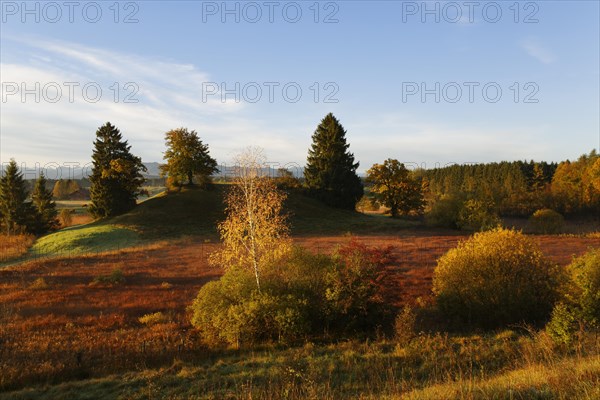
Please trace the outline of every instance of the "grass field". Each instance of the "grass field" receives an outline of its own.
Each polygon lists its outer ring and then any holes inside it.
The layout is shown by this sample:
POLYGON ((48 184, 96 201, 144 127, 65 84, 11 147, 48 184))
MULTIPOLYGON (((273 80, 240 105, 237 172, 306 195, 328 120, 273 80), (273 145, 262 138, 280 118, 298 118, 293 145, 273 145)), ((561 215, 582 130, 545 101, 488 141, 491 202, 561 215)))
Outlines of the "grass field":
MULTIPOLYGON (((406 398, 425 399, 456 398, 474 399, 597 398, 600 385, 599 347, 596 337, 582 337, 577 353, 554 347, 543 335, 509 331, 466 336, 425 333, 406 345, 381 337, 373 342, 307 340, 286 348, 274 344, 252 349, 210 349, 201 344, 190 322, 187 308, 205 283, 222 275, 222 271, 208 265, 207 256, 219 247, 215 223, 223 218, 222 199, 227 186, 217 184, 213 191, 189 190, 168 196, 159 194, 125 215, 105 221, 67 228, 39 239, 29 252, 29 260, 0 268, 0 399, 93 399, 264 398, 271 399, 406 398), (159 323, 141 323, 141 316, 162 312, 159 323), (52 257, 35 259, 35 254, 52 257)), ((436 259, 469 235, 463 232, 422 228, 415 220, 398 220, 331 209, 299 194, 291 194, 288 200, 294 243, 317 253, 330 253, 335 247, 354 238, 370 246, 393 246, 391 257, 385 267, 384 300, 398 307, 429 297, 436 259)), ((600 247, 599 235, 535 235, 542 251, 555 262, 564 266, 591 247, 600 247)))
MULTIPOLYGON (((88 390, 99 396, 106 389, 108 398, 117 398, 116 392, 124 398, 147 398, 148 390, 171 390, 184 398, 189 394, 184 387, 176 387, 191 380, 208 390, 211 386, 242 395, 251 381, 259 393, 269 388, 269 373, 280 377, 289 362, 293 366, 293 356, 303 348, 266 350, 275 360, 274 370, 265 372, 258 361, 246 361, 254 353, 250 350, 227 352, 207 349, 201 345, 189 323, 187 308, 203 284, 219 276, 221 271, 209 266, 205 259, 219 244, 191 237, 186 239, 175 239, 102 254, 36 261, 0 270, 0 304, 11 305, 2 312, 1 388, 17 390, 27 386, 50 385, 49 388, 12 394, 8 398, 77 398, 76 394, 88 390), (168 317, 168 322, 150 326, 139 323, 139 317, 161 311, 168 317), (122 271, 124 282, 111 283, 99 278, 111 276, 116 269, 122 271), (78 384, 61 385, 62 382, 86 379, 78 384), (173 367, 174 359, 184 364, 185 368, 173 367), (111 374, 127 373, 125 381, 111 374), (202 381, 193 378, 202 374, 202 381)), ((363 235, 356 238, 370 245, 395 245, 387 270, 386 289, 387 301, 398 305, 414 302, 416 298, 429 296, 435 259, 465 236, 446 236, 433 233, 404 231, 396 235, 379 236, 363 235)), ((334 368, 338 363, 357 370, 344 381, 340 374, 336 379, 341 388, 331 388, 331 398, 362 388, 373 394, 386 393, 388 389, 367 386, 372 377, 359 375, 359 370, 371 368, 369 352, 360 358, 361 364, 345 364, 356 357, 348 355, 357 344, 328 349, 332 355, 314 365, 320 369, 331 356, 334 368)), ((580 254, 590 246, 600 246, 600 239, 575 237, 539 236, 538 240, 546 254, 564 266, 573 254, 580 254)), ((403 362, 389 348, 377 361, 380 369, 388 366, 392 359, 398 362, 394 378, 402 391, 445 382, 443 374, 433 379, 428 376, 414 377, 401 386, 403 362)), ((328 252, 334 247, 349 240, 346 235, 296 238, 296 243, 318 252, 328 252)), ((499 370, 521 368, 521 356, 515 356, 499 370)), ((482 384, 499 369, 489 369, 496 359, 492 356, 486 364, 482 384)), ((325 351, 331 345, 315 345, 315 352, 325 351)), ((317 388, 325 390, 328 382, 321 380, 317 388)), ((496 348, 500 343, 489 342, 490 349, 496 348)))

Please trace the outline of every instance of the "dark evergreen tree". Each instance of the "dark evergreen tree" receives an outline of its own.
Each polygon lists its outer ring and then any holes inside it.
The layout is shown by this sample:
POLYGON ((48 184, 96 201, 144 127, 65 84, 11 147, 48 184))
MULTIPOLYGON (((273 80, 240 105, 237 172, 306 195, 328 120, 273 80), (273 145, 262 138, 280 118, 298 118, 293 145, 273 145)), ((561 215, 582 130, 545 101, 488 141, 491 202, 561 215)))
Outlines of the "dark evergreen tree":
POLYGON ((91 183, 90 193, 91 203, 88 209, 95 218, 104 218, 124 213, 135 207, 137 198, 140 193, 140 188, 144 181, 141 171, 147 171, 140 158, 131 154, 128 142, 122 139, 120 131, 108 122, 97 130, 92 158, 93 164, 92 172, 89 178, 91 183))
POLYGON ((307 162, 304 172, 304 176, 308 194, 323 201, 327 204, 339 208, 354 209, 363 194, 363 184, 356 173, 359 163, 354 161, 354 155, 348 151, 349 145, 346 141, 346 131, 333 114, 329 113, 318 126, 312 137, 313 142, 309 151, 307 162))
POLYGON ((30 231, 31 223, 34 212, 31 202, 27 201, 28 194, 23 176, 19 171, 16 161, 13 158, 8 165, 3 176, 0 179, 0 223, 5 233, 9 235, 26 231, 30 231))
POLYGON ((59 223, 58 224, 56 205, 53 200, 53 196, 51 191, 46 188, 47 181, 43 173, 41 173, 35 184, 32 194, 32 202, 35 212, 34 222, 32 226, 33 231, 37 234, 43 234, 55 229, 58 227, 59 223))

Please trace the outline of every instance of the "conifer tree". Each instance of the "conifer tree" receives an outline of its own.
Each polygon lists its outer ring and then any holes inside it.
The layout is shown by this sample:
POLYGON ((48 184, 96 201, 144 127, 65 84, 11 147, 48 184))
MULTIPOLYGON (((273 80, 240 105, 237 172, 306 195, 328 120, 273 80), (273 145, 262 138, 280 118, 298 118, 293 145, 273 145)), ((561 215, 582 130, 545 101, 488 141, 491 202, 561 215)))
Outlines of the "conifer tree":
POLYGON ((91 183, 90 192, 91 203, 89 210, 95 218, 104 218, 124 213, 135 207, 137 198, 140 193, 140 188, 144 181, 141 171, 147 171, 140 158, 131 154, 128 142, 122 138, 120 131, 108 122, 97 130, 92 158, 93 162, 92 173, 89 178, 91 183))
POLYGON ((34 210, 30 202, 27 201, 28 195, 25 182, 22 175, 19 171, 16 161, 12 158, 0 180, 0 224, 7 235, 18 233, 29 230, 34 210))
POLYGON ((32 227, 35 233, 39 234, 43 234, 58 227, 56 204, 53 200, 52 192, 46 188, 47 181, 43 173, 41 173, 35 184, 32 194, 32 203, 35 210, 35 215, 34 222, 32 227))
POLYGON ((346 131, 333 114, 329 113, 323 119, 312 136, 313 142, 307 158, 307 164, 304 171, 305 183, 308 190, 308 194, 323 201, 327 204, 339 208, 354 209, 363 194, 363 184, 356 173, 359 163, 354 161, 354 155, 348 151, 349 145, 346 141, 346 131))

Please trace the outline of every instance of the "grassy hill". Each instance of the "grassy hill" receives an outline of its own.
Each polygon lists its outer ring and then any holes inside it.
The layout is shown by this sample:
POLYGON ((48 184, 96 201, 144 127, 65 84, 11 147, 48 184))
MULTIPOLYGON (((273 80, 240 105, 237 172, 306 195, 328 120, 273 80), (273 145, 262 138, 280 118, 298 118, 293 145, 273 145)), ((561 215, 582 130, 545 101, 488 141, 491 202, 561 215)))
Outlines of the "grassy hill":
MULTIPOLYGON (((218 241, 217 223, 225 218, 223 199, 230 185, 215 185, 210 191, 197 188, 185 188, 181 192, 169 194, 161 193, 141 203, 129 213, 109 219, 88 224, 70 227, 40 238, 28 253, 28 258, 62 255, 75 255, 122 249, 145 242, 190 236, 196 236, 218 241)), ((297 192, 290 192, 285 205, 293 235, 298 236, 332 235, 349 233, 358 234, 387 233, 419 225, 416 221, 394 219, 379 215, 367 215, 353 211, 331 208, 316 200, 297 192)))
MULTIPOLYGON (((200 235, 217 238, 216 224, 225 218, 223 200, 229 185, 215 185, 210 191, 194 188, 177 193, 160 195, 141 204, 129 213, 106 222, 109 223, 127 226, 141 233, 142 237, 168 237, 186 235, 200 235)), ((367 215, 352 211, 331 208, 298 192, 290 192, 284 210, 289 213, 292 231, 294 235, 340 234, 348 232, 359 233, 370 233, 396 230, 418 225, 414 222, 403 220, 393 220, 387 217, 367 215)))

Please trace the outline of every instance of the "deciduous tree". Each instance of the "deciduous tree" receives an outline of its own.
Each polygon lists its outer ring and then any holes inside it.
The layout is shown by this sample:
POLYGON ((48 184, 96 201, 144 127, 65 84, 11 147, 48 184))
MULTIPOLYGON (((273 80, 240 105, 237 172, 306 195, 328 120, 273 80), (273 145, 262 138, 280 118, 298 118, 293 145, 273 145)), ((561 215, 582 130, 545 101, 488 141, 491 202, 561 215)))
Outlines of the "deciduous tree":
POLYGON ((167 163, 161 166, 161 174, 164 176, 168 175, 174 181, 181 183, 187 180, 187 185, 192 185, 195 176, 202 183, 208 182, 211 174, 217 171, 217 161, 211 157, 207 145, 203 144, 195 131, 188 131, 187 128, 180 128, 169 131, 165 135, 165 140, 167 149, 163 156, 167 163))
POLYGON ((372 183, 371 192, 375 194, 379 201, 389 208, 391 213, 392 217, 397 217, 401 214, 408 214, 412 212, 422 213, 425 203, 423 194, 421 181, 412 176, 411 172, 405 166, 405 165, 394 159, 386 159, 383 164, 374 164, 367 172, 367 181, 372 183))
POLYGON ((238 156, 236 160, 238 175, 226 198, 226 219, 217 226, 223 243, 223 249, 211 256, 211 261, 226 268, 239 267, 253 271, 256 282, 257 289, 260 290, 261 275, 270 267, 290 251, 291 245, 286 217, 283 213, 283 203, 286 197, 285 193, 277 189, 273 180, 269 177, 263 175, 266 159, 261 149, 250 148, 238 156))

